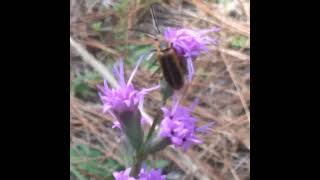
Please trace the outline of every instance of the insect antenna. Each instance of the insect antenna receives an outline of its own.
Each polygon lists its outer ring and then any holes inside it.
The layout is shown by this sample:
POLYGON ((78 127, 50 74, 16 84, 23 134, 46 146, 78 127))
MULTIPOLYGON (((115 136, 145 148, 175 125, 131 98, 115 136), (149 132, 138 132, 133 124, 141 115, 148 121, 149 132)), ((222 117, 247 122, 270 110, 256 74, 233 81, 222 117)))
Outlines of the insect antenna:
POLYGON ((149 33, 139 29, 130 28, 130 29, 127 30, 130 31, 134 31, 142 33, 155 40, 157 40, 157 37, 153 34, 149 33))
POLYGON ((157 19, 155 17, 154 6, 153 8, 154 4, 152 4, 150 8, 150 11, 152 18, 153 25, 156 30, 158 34, 162 34, 161 33, 159 29, 157 19))

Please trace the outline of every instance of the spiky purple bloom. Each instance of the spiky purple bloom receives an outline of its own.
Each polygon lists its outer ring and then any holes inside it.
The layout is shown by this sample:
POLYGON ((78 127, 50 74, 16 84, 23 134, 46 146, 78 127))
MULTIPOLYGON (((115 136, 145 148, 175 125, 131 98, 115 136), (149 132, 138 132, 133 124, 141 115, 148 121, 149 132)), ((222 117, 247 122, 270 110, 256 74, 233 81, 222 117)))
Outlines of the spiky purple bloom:
POLYGON ((161 170, 158 170, 152 169, 149 171, 148 171, 143 168, 140 171, 138 179, 129 176, 130 174, 131 168, 127 168, 126 170, 117 172, 114 172, 113 175, 115 179, 116 180, 165 180, 166 176, 161 174, 161 170))
MULTIPOLYGON (((120 114, 124 112, 133 112, 139 110, 143 117, 142 121, 150 122, 150 118, 147 116, 145 116, 145 112, 143 110, 143 104, 144 96, 149 92, 155 89, 159 88, 159 85, 148 89, 136 90, 132 84, 132 80, 144 56, 141 56, 137 62, 137 64, 134 69, 130 76, 129 80, 125 83, 123 61, 121 58, 118 64, 114 66, 114 74, 119 82, 119 86, 115 89, 109 88, 107 81, 104 81, 104 87, 98 86, 99 90, 100 90, 99 95, 103 104, 103 113, 108 112, 113 115, 115 119, 118 119, 120 114)), ((115 122, 113 127, 120 127, 119 122, 115 122)))
POLYGON ((141 127, 141 121, 146 120, 150 122, 151 120, 143 110, 143 101, 146 94, 152 90, 159 88, 159 85, 148 89, 136 90, 132 84, 132 80, 137 70, 139 65, 144 57, 144 55, 142 55, 137 62, 137 64, 134 69, 130 76, 129 80, 125 83, 123 61, 121 58, 118 65, 114 66, 114 73, 119 83, 118 87, 113 89, 109 87, 107 81, 104 82, 104 87, 98 86, 100 90, 99 94, 101 99, 103 103, 103 113, 107 112, 112 115, 115 120, 113 127, 117 127, 121 129, 121 131, 126 137, 134 149, 139 149, 143 142, 144 133, 141 127))
POLYGON ((153 169, 152 169, 149 171, 144 170, 146 169, 141 169, 139 176, 139 180, 165 180, 166 178, 166 177, 164 174, 163 176, 160 169, 157 170, 153 169))
POLYGON ((205 51, 209 51, 207 45, 211 44, 213 45, 217 45, 217 38, 212 38, 207 35, 206 34, 210 32, 215 32, 219 31, 219 29, 215 27, 210 29, 200 30, 194 30, 183 28, 173 28, 169 27, 165 29, 164 35, 165 39, 171 42, 177 53, 184 58, 187 62, 188 73, 188 77, 189 81, 191 81, 194 71, 193 60, 199 56, 201 52, 205 51))
POLYGON ((199 144, 203 142, 196 136, 196 133, 201 132, 206 132, 208 127, 207 125, 203 127, 197 128, 196 124, 197 120, 191 113, 195 106, 196 102, 191 105, 190 107, 186 107, 179 105, 179 101, 174 101, 172 107, 165 107, 161 108, 164 114, 164 118, 160 125, 160 136, 164 138, 170 138, 171 142, 176 147, 182 147, 182 149, 186 151, 190 145, 195 144, 199 144))
POLYGON ((115 180, 137 180, 134 178, 129 176, 131 169, 132 168, 127 168, 126 170, 117 172, 113 172, 113 177, 114 175, 115 180))

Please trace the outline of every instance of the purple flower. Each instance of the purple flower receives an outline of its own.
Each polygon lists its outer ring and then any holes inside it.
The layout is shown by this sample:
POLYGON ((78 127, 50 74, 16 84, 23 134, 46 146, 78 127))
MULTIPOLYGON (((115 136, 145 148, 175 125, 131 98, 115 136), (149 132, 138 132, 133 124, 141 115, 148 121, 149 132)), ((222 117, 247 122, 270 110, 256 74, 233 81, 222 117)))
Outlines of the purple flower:
POLYGON ((161 170, 159 168, 158 170, 152 169, 148 172, 144 169, 141 169, 139 176, 139 180, 165 180, 166 176, 161 174, 161 170))
POLYGON ((176 147, 182 147, 186 151, 190 145, 195 144, 199 144, 203 142, 198 138, 197 139, 196 133, 201 132, 206 132, 208 128, 207 124, 203 127, 197 128, 196 123, 197 119, 191 115, 191 112, 194 108, 196 102, 191 105, 190 107, 186 107, 179 105, 179 101, 174 101, 172 108, 164 107, 163 106, 162 110, 164 114, 164 118, 160 125, 160 136, 164 138, 170 138, 171 142, 176 147))
POLYGON ((165 39, 171 42, 176 51, 180 56, 184 57, 187 62, 188 74, 188 78, 190 82, 194 73, 193 60, 199 56, 202 51, 208 51, 208 49, 207 45, 210 44, 217 45, 217 38, 212 38, 206 35, 207 33, 211 32, 215 32, 219 31, 219 29, 215 27, 210 29, 200 30, 198 31, 189 29, 181 28, 182 29, 174 28, 170 28, 170 27, 165 30, 164 35, 165 39))
POLYGON ((119 82, 119 86, 113 89, 108 87, 107 81, 104 82, 104 87, 98 86, 100 90, 99 94, 101 99, 103 103, 103 113, 108 112, 116 120, 114 123, 113 128, 117 127, 120 128, 122 133, 125 134, 127 139, 130 143, 134 149, 139 149, 143 142, 143 131, 141 127, 141 121, 151 122, 150 117, 144 112, 143 107, 144 96, 149 92, 155 89, 159 88, 159 85, 148 89, 136 90, 132 84, 132 80, 144 56, 143 54, 137 62, 137 64, 130 76, 129 80, 125 83, 123 61, 121 58, 118 65, 114 66, 114 73, 119 82))
POLYGON ((134 178, 129 176, 131 169, 132 168, 127 168, 126 170, 118 172, 114 172, 113 175, 115 179, 116 180, 137 180, 134 178))
MULTIPOLYGON (((103 112, 109 112, 115 119, 119 120, 119 114, 126 112, 133 112, 139 110, 143 117, 141 121, 150 123, 151 119, 146 114, 143 110, 143 104, 144 96, 149 92, 155 89, 159 88, 159 85, 148 89, 136 90, 132 84, 132 80, 144 56, 141 56, 137 62, 136 66, 131 74, 126 84, 124 74, 123 60, 121 58, 118 64, 114 66, 114 73, 120 85, 114 89, 109 88, 107 81, 104 81, 104 87, 98 86, 99 91, 100 89, 99 95, 103 104, 103 112)), ((119 122, 115 122, 113 127, 120 127, 119 122)))
POLYGON ((138 179, 129 176, 130 174, 131 168, 127 168, 126 170, 117 172, 114 172, 113 175, 115 179, 116 180, 165 180, 166 176, 161 174, 161 170, 159 170, 151 169, 150 171, 146 171, 143 167, 140 171, 138 179))

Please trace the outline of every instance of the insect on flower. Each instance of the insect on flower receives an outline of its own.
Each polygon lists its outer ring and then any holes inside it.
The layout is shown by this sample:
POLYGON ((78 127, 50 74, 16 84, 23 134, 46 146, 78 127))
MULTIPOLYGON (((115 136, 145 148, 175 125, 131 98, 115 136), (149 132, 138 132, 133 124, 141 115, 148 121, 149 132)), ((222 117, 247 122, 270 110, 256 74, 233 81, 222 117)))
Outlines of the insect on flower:
POLYGON ((150 9, 151 17, 152 15, 153 26, 157 33, 157 35, 154 35, 140 30, 134 29, 129 29, 132 30, 142 32, 150 37, 154 40, 154 44, 156 48, 156 49, 152 51, 156 51, 156 58, 160 65, 162 72, 164 78, 170 87, 176 90, 177 90, 181 89, 184 85, 185 80, 184 77, 184 73, 186 72, 186 68, 181 56, 179 56, 174 48, 173 49, 172 43, 164 39, 164 37, 162 36, 156 19, 153 5, 151 5, 150 9))
POLYGON ((152 51, 156 51, 156 56, 162 70, 163 77, 169 85, 171 87, 176 90, 180 90, 184 86, 185 82, 185 74, 188 78, 189 83, 192 79, 194 72, 193 60, 197 58, 202 51, 207 51, 208 49, 206 45, 210 44, 217 45, 217 39, 205 35, 210 32, 216 32, 220 29, 214 28, 203 30, 198 31, 184 28, 177 28, 167 27, 163 35, 161 34, 157 20, 155 17, 155 13, 154 6, 157 4, 152 4, 150 8, 150 12, 152 17, 153 27, 158 35, 154 35, 141 30, 135 29, 130 29, 130 30, 142 32, 150 37, 154 40, 154 46, 157 48, 152 51))

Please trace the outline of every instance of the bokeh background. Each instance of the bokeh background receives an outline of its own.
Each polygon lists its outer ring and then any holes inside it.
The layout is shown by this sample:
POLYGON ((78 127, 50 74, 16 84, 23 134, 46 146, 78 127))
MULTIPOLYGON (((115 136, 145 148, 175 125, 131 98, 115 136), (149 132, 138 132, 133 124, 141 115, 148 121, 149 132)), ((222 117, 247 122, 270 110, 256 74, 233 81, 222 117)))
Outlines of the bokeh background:
MULTIPOLYGON (((138 56, 151 50, 150 39, 142 34, 128 31, 128 28, 140 27, 146 31, 152 32, 151 19, 148 8, 150 4, 157 2, 169 12, 158 11, 158 23, 163 26, 178 24, 188 28, 200 29, 218 26, 222 30, 216 34, 220 40, 219 46, 210 46, 210 51, 200 56, 196 62, 196 73, 193 81, 182 103, 189 104, 197 97, 200 101, 199 106, 195 109, 194 114, 199 120, 200 125, 215 121, 215 126, 209 134, 201 136, 206 143, 191 147, 185 154, 181 150, 170 147, 154 156, 150 157, 147 163, 154 167, 161 168, 168 175, 168 179, 175 179, 222 180, 226 179, 245 180, 250 179, 250 2, 246 0, 183 0, 171 1, 149 0, 70 0, 70 135, 70 178, 79 180, 92 179, 112 179, 112 172, 124 168, 125 162, 121 155, 118 132, 111 128, 112 124, 112 117, 102 113, 101 105, 97 92, 96 85, 102 83, 104 78, 108 78, 113 64, 117 61, 120 56, 125 57, 125 67, 127 78, 130 73, 138 56)), ((158 83, 162 73, 154 73, 159 65, 150 61, 142 64, 133 81, 138 90, 143 87, 149 87, 158 83)), ((145 107, 148 114, 155 115, 160 107, 161 95, 158 91, 154 91, 145 97, 145 107)))

